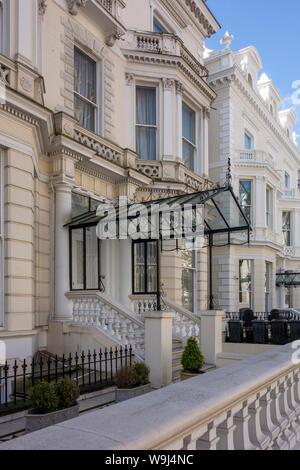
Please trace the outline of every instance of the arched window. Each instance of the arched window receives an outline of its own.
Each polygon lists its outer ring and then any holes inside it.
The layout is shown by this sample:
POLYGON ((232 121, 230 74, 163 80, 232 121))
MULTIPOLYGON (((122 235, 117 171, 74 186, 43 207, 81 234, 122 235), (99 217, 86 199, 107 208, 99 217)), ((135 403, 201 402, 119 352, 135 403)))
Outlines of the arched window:
POLYGON ((252 76, 249 72, 248 77, 248 81, 251 87, 253 88, 253 81, 252 76))

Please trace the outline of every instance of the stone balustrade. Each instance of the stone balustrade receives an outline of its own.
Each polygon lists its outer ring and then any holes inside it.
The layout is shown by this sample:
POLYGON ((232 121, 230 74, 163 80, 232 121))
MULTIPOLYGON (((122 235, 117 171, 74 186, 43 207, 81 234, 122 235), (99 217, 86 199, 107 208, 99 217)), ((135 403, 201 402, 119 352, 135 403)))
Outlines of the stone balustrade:
POLYGON ((128 31, 125 41, 125 49, 128 51, 140 51, 160 54, 170 56, 170 61, 172 60, 172 56, 174 56, 174 61, 176 57, 181 59, 185 66, 189 68, 199 77, 208 77, 208 70, 199 62, 183 44, 183 41, 176 35, 168 33, 163 33, 132 31, 128 31))
POLYGON ((177 337, 176 336, 185 341, 191 337, 197 338, 199 344, 200 346, 200 326, 201 322, 200 318, 196 316, 187 310, 172 302, 167 299, 164 299, 165 305, 166 303, 167 310, 171 311, 175 313, 175 317, 173 319, 173 336, 177 337))
POLYGON ((192 379, 163 388, 154 392, 105 409, 99 410, 72 420, 11 441, 0 446, 1 450, 8 449, 53 449, 150 450, 287 450, 299 447, 300 433, 300 363, 297 364, 295 345, 290 344, 249 358, 192 379))
POLYGON ((73 305, 73 324, 80 326, 88 326, 97 328, 104 333, 123 346, 131 345, 135 354, 139 357, 143 359, 144 351, 144 323, 143 319, 102 294, 98 293, 91 294, 85 293, 71 293, 67 294, 68 298, 72 299, 73 305))

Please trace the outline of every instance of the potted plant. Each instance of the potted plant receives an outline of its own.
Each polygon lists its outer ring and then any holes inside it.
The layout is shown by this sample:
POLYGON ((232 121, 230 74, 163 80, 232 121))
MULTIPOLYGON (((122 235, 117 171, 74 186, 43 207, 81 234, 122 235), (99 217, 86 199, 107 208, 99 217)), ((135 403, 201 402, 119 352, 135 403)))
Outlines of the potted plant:
POLYGON ((189 338, 186 345, 182 356, 181 363, 183 367, 183 372, 182 370, 181 376, 183 380, 189 378, 193 377, 202 373, 204 373, 201 370, 204 364, 204 358, 198 346, 196 338, 189 338))
POLYGON ((116 391, 116 402, 121 402, 140 395, 147 393, 151 391, 151 385, 149 381, 149 368, 143 363, 136 363, 132 366, 124 366, 120 368, 117 372, 116 377, 116 382, 117 386, 116 391))
POLYGON ((25 424, 26 432, 33 432, 58 423, 77 417, 79 414, 79 407, 77 400, 80 394, 77 383, 68 378, 64 378, 55 385, 47 382, 44 380, 33 387, 30 391, 27 401, 28 406, 31 408, 25 416, 25 424))

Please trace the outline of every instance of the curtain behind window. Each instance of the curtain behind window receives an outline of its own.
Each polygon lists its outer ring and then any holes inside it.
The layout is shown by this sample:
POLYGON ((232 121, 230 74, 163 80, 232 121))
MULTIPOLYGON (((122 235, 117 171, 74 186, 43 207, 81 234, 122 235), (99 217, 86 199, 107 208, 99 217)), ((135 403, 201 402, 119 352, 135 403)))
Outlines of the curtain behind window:
POLYGON ((136 151, 142 159, 156 160, 157 156, 157 131, 156 124, 157 126, 156 107, 156 89, 148 87, 136 87, 136 151))

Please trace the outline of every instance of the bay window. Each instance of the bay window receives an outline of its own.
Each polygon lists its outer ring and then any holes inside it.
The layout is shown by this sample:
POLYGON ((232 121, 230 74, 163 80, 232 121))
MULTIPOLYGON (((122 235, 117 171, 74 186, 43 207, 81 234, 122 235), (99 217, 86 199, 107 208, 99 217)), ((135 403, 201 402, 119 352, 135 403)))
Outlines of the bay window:
POLYGON ((96 62, 92 60, 89 56, 85 54, 75 47, 74 52, 74 116, 80 123, 84 127, 92 131, 96 131, 97 110, 96 81, 96 62))
POLYGON ((292 246, 291 226, 291 212, 287 211, 282 213, 282 223, 283 239, 284 245, 288 247, 292 246))
POLYGON ((133 271, 132 276, 133 294, 156 294, 158 289, 158 241, 144 241, 138 240, 133 242, 133 257, 132 261, 133 271))
POLYGON ((70 263, 71 261, 70 272, 71 278, 70 280, 71 290, 100 290, 100 241, 97 236, 96 231, 96 225, 74 228, 70 228, 70 263))
POLYGON ((252 272, 253 262, 250 260, 240 260, 239 263, 239 302, 242 304, 247 304, 250 308, 252 305, 252 272))
POLYGON ((195 165, 196 143, 196 113, 184 103, 182 105, 182 148, 183 162, 186 167, 191 170, 195 172, 195 165))
POLYGON ((152 160, 156 160, 157 158, 157 92, 155 87, 136 86, 136 124, 135 128, 136 134, 136 151, 139 155, 141 159, 152 160))
POLYGON ((252 181, 250 180, 241 180, 239 184, 239 197, 241 206, 249 222, 252 223, 252 181))

